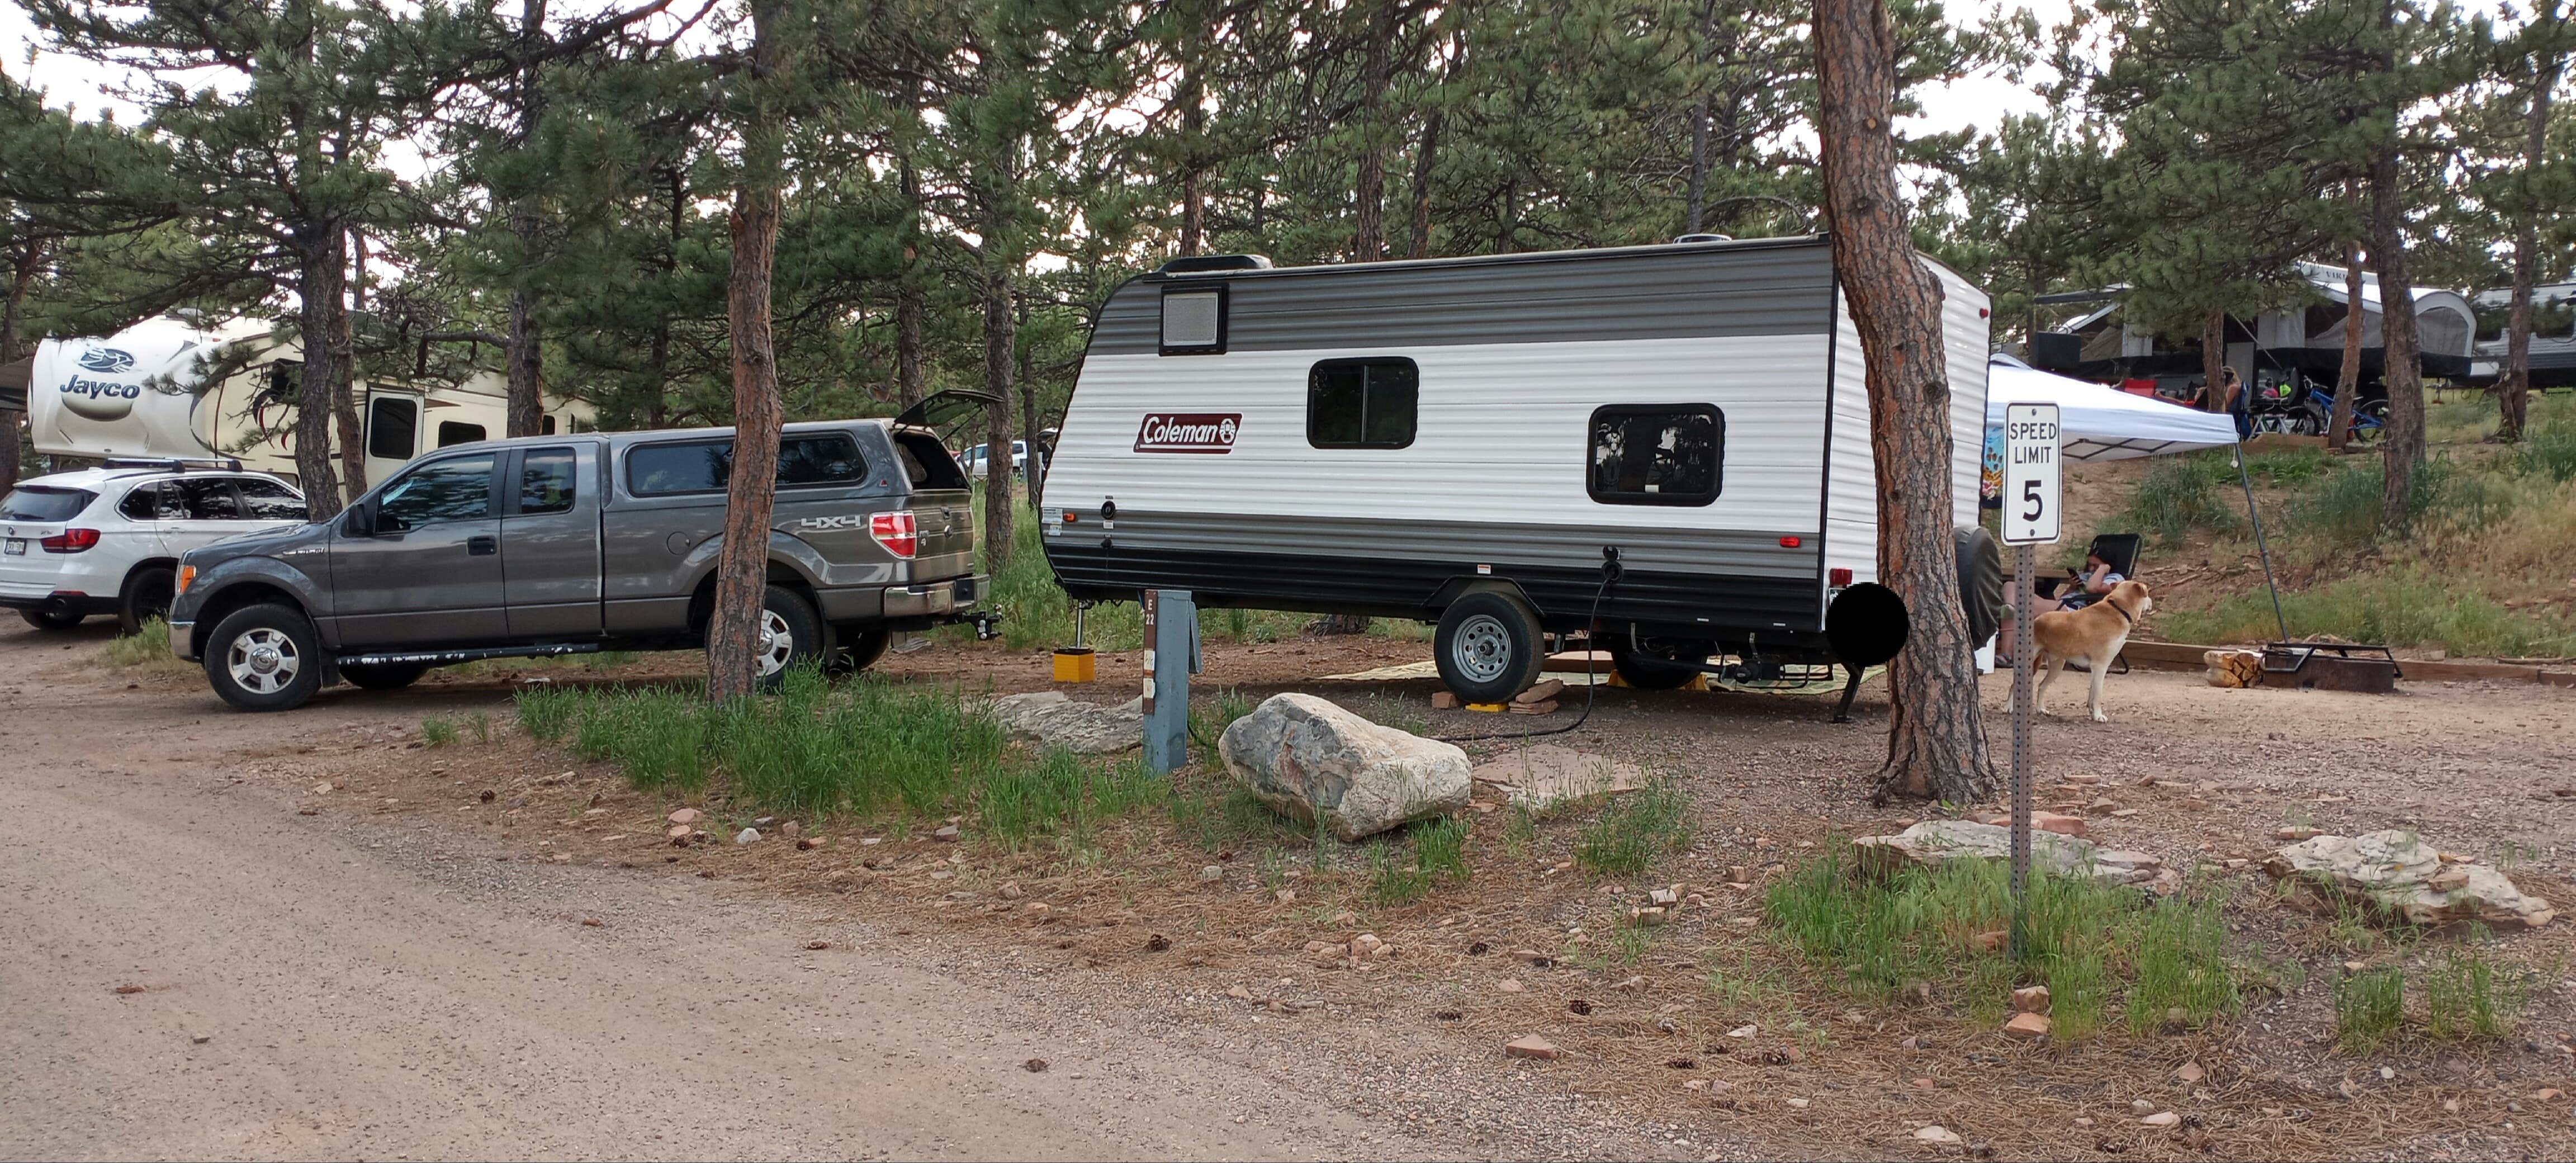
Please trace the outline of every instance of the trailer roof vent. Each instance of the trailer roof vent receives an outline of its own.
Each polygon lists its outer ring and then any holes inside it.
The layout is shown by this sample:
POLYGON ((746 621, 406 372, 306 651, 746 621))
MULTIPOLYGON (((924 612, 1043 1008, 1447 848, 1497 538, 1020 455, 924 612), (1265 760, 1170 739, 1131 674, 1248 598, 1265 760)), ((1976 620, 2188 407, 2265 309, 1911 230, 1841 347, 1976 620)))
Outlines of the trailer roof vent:
POLYGON ((1733 241, 1731 236, 1714 233, 1690 233, 1678 236, 1673 241, 1677 243, 1700 243, 1733 241))
POLYGON ((1269 270, 1273 264, 1266 256, 1254 254, 1188 256, 1172 259, 1161 265, 1155 273, 1169 275, 1221 271, 1269 270))

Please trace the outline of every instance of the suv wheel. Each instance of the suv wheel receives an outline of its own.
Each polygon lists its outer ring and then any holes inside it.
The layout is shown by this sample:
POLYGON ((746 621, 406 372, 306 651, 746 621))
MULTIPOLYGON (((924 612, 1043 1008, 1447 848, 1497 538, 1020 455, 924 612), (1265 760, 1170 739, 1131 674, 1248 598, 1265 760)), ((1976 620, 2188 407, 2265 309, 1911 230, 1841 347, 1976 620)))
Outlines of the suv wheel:
POLYGON ((390 663, 374 665, 358 664, 344 665, 339 668, 342 677, 355 686, 369 690, 396 690, 409 686, 423 676, 429 668, 423 664, 390 663))
POLYGON ((21 609, 20 616, 27 624, 41 631, 56 632, 72 630, 80 625, 84 616, 76 612, 21 609))
POLYGON ((265 603, 248 606, 223 617, 208 638, 203 664, 215 693, 237 708, 253 711, 287 710, 302 704, 318 689, 325 661, 311 622, 300 612, 282 604, 265 603))
POLYGON ((149 566, 135 570, 126 580, 119 598, 118 617, 120 631, 127 635, 139 634, 146 622, 166 617, 175 592, 174 570, 165 566, 149 566))
POLYGON ((1541 630, 1533 610, 1515 595, 1479 591, 1460 598, 1444 611, 1435 636, 1435 660, 1443 682, 1468 703, 1503 703, 1535 683, 1542 671, 1541 630))
POLYGON ((790 669, 824 655, 827 647, 823 626, 812 606, 792 590, 774 585, 766 587, 754 650, 756 679, 764 688, 779 684, 790 669))

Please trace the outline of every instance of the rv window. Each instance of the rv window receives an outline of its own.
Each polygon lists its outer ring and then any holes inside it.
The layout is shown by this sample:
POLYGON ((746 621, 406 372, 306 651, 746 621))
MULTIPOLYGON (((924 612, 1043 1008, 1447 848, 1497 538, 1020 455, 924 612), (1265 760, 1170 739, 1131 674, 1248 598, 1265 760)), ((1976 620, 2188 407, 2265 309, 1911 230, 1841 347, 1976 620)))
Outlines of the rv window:
POLYGON ((1590 420, 1588 491, 1600 503, 1697 506, 1711 503, 1721 492, 1725 421, 1719 409, 1704 405, 1619 405, 1596 409, 1590 420))
POLYGON ((1211 287, 1167 288, 1161 300, 1161 354, 1215 354, 1223 352, 1226 332, 1226 290, 1221 286, 1211 287))
POLYGON ((401 461, 412 459, 417 449, 418 404, 411 399, 400 397, 374 397, 370 402, 367 449, 369 457, 401 461))
POLYGON ((523 455, 518 498, 518 514, 527 515, 569 512, 576 500, 576 452, 570 448, 542 448, 530 450, 523 455))
POLYGON ((1317 448, 1362 448, 1395 449, 1408 447, 1415 438, 1418 395, 1418 369, 1413 360, 1402 358, 1326 360, 1315 365, 1310 373, 1307 422, 1309 444, 1317 448))
POLYGON ((281 484, 260 478, 236 478, 235 483, 251 518, 261 520, 309 520, 308 511, 303 498, 281 484))
POLYGON ((487 439, 487 428, 483 425, 452 421, 444 421, 439 424, 437 432, 437 446, 443 448, 458 444, 476 442, 487 439))
MULTIPOLYGON (((729 480, 733 448, 731 438, 637 446, 627 454, 629 489, 639 497, 724 491, 729 480)), ((777 482, 780 487, 805 487, 856 483, 864 479, 866 469, 854 441, 845 435, 791 436, 781 442, 777 482)))
POLYGON ((541 416, 540 435, 552 435, 558 433, 557 418, 550 414, 541 416))

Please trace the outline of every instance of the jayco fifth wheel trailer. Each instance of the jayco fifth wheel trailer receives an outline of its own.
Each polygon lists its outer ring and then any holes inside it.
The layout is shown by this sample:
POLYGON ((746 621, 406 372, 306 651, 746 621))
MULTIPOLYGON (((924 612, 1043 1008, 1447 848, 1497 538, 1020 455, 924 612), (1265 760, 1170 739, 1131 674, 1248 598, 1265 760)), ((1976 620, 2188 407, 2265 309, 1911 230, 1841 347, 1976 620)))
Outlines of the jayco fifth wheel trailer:
MULTIPOLYGON (((1544 632, 1592 628, 1633 685, 1676 685, 1725 657, 1754 674, 1836 660, 1828 611, 1889 602, 1874 578, 1878 518, 1862 353, 1822 236, 1278 269, 1254 255, 1180 260, 1118 287, 1097 319, 1046 487, 1043 544, 1062 585, 1078 599, 1133 599, 1143 588, 1191 589, 1200 603, 1436 620, 1435 656, 1446 684, 1471 700, 1504 698, 1536 681, 1544 632)), ((1975 525, 1987 369, 1987 295, 1928 260, 1942 285, 1950 388, 1954 525, 1975 525)))

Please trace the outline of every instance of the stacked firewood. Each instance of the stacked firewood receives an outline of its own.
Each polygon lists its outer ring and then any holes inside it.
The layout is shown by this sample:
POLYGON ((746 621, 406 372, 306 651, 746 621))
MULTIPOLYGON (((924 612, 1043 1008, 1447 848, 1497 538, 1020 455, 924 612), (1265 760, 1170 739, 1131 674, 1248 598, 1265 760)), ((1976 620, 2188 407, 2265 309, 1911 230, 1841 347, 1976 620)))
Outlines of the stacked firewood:
POLYGON ((2262 655, 2257 651, 2215 649, 2204 652, 2204 662, 2207 667, 2206 678, 2209 685, 2225 688, 2239 688, 2257 686, 2262 678, 2262 655))

